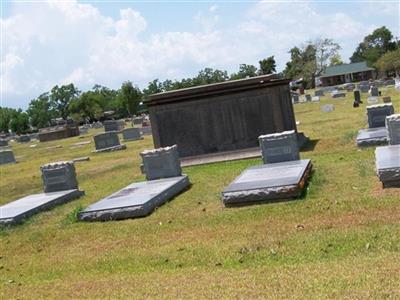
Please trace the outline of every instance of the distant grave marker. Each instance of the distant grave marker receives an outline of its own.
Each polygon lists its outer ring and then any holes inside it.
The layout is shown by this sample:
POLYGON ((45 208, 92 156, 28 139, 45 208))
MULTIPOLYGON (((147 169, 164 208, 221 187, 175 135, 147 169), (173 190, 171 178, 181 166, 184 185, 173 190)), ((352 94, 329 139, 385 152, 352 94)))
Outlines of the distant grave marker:
POLYGON ((109 132, 101 133, 94 136, 93 135, 96 150, 93 152, 106 152, 126 149, 126 145, 122 144, 120 144, 120 141, 117 132, 111 131, 109 132))
POLYGON ((16 161, 12 150, 8 149, 2 149, 4 150, 0 150, 0 165, 12 163, 16 163, 16 161))

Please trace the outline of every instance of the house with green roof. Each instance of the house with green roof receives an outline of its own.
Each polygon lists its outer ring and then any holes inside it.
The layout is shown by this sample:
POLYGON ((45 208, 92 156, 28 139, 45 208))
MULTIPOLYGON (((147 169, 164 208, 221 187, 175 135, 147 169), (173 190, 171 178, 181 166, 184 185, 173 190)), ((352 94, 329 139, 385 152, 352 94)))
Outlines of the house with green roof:
POLYGON ((352 82, 365 81, 374 78, 375 74, 375 69, 367 66, 367 62, 359 62, 355 63, 345 64, 327 67, 325 71, 319 78, 322 86, 330 86, 342 84, 352 82))

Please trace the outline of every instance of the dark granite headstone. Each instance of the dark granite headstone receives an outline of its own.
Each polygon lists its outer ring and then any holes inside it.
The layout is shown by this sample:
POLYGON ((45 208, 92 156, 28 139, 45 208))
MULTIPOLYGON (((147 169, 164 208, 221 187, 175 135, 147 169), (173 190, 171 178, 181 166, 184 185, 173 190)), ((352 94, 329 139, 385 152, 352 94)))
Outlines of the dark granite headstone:
POLYGON ((392 114, 394 115, 387 116, 386 119, 386 126, 388 133, 388 139, 389 145, 400 145, 400 114, 392 114))
POLYGON ((354 101, 358 103, 361 103, 361 95, 359 90, 355 90, 354 93, 354 101))
POLYGON ((0 165, 5 164, 12 163, 16 163, 16 161, 12 150, 6 149, 2 149, 4 150, 0 150, 0 165))
POLYGON ((332 98, 341 98, 346 97, 346 93, 345 92, 341 92, 336 90, 334 92, 333 90, 331 94, 332 98))
POLYGON ((118 132, 125 128, 124 127, 125 124, 123 120, 107 120, 103 122, 104 126, 105 132, 115 131, 118 132))
POLYGON ((394 108, 392 104, 381 104, 379 105, 375 105, 367 106, 367 110, 368 124, 369 128, 385 127, 385 121, 386 117, 391 115, 394 114, 394 108))
POLYGON ((22 143, 26 143, 31 141, 30 136, 28 135, 22 135, 18 137, 17 140, 18 142, 22 143))
POLYGON ((307 102, 311 102, 312 98, 310 94, 306 94, 305 97, 307 102))
POLYGON ((101 133, 94 136, 95 148, 96 148, 95 152, 104 152, 127 149, 125 145, 121 145, 120 142, 117 132, 111 131, 109 132, 101 133))
POLYGON ((385 103, 391 103, 392 101, 391 102, 391 97, 389 96, 384 97, 382 99, 384 104, 385 103))
POLYGON ((140 153, 143 160, 143 168, 146 175, 146 180, 153 180, 162 178, 166 178, 180 176, 182 172, 180 164, 179 156, 176 144, 170 147, 160 148, 152 150, 146 150, 140 153))
POLYGON ((318 90, 315 90, 314 95, 315 96, 324 96, 324 90, 322 89, 318 90))
POLYGON ((292 102, 294 103, 298 103, 299 101, 299 94, 295 93, 292 93, 292 102))
POLYGON ((122 133, 124 141, 133 141, 143 139, 142 135, 141 137, 141 132, 140 128, 127 128, 123 130, 122 133))
POLYGON ((187 175, 180 176, 156 180, 134 183, 115 193, 93 204, 78 214, 79 221, 100 221, 117 220, 131 218, 143 217, 148 215, 157 208, 181 192, 190 185, 187 175))
POLYGON ((375 151, 376 163, 377 174, 379 178, 379 180, 383 183, 383 187, 400 187, 400 145, 393 145, 391 146, 377 147, 375 151))
POLYGON ((264 135, 260 136, 259 139, 260 146, 262 151, 262 155, 264 164, 272 163, 276 163, 285 161, 298 160, 300 159, 298 142, 297 141, 297 135, 295 131, 284 131, 286 132, 264 135))
POLYGON ((371 96, 375 97, 379 97, 379 92, 378 87, 374 86, 372 86, 371 89, 371 96))
POLYGON ((307 159, 305 160, 299 160, 283 162, 279 163, 267 164, 251 167, 242 172, 222 193, 222 197, 223 203, 227 206, 236 206, 254 204, 262 202, 270 202, 275 200, 296 198, 300 195, 310 175, 312 166, 311 161, 307 159))
POLYGON ((143 117, 134 117, 132 122, 134 125, 138 125, 142 124, 142 123, 144 119, 143 117))
POLYGON ((8 145, 8 140, 6 139, 0 139, 0 147, 7 147, 8 145))
POLYGON ((59 162, 51 163, 44 165, 40 168, 42 173, 42 177, 44 185, 44 192, 48 193, 67 190, 71 190, 78 189, 78 183, 76 177, 76 173, 74 163, 71 161, 65 161, 59 162))

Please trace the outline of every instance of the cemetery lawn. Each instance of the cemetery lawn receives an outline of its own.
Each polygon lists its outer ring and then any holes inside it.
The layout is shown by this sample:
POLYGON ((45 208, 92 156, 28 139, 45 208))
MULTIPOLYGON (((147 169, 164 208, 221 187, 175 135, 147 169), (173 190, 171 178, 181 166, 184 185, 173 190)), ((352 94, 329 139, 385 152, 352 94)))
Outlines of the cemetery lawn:
MULTIPOLYGON (((295 104, 295 110, 299 131, 304 131, 312 140, 300 157, 312 159, 314 167, 313 177, 303 198, 295 201, 236 208, 223 208, 219 192, 247 167, 261 163, 261 158, 183 168, 192 183, 192 187, 145 218, 121 221, 85 223, 76 221, 76 212, 135 181, 145 180, 139 169, 140 162, 139 151, 153 147, 151 136, 141 141, 127 142, 127 150, 108 153, 93 154, 94 143, 71 149, 74 143, 92 140, 93 130, 83 138, 77 137, 45 143, 11 144, 19 164, 0 166, 0 205, 30 194, 41 192, 42 187, 39 166, 49 162, 89 156, 91 161, 76 163, 80 188, 86 191, 86 196, 37 215, 13 228, 0 230, 0 299, 77 298, 275 298, 311 299, 328 298, 362 299, 369 298, 400 299, 400 189, 383 189, 375 174, 374 147, 362 149, 356 148, 354 140, 358 130, 366 126, 366 94, 362 94, 363 104, 357 109, 352 108, 352 93, 348 93, 348 97, 344 100, 323 96, 321 103, 295 104), (321 113, 321 105, 329 103, 335 104, 335 112, 321 113), (61 144, 62 148, 47 151, 47 147, 61 144)), ((382 95, 391 95, 396 112, 400 112, 400 93, 390 89, 382 95)))

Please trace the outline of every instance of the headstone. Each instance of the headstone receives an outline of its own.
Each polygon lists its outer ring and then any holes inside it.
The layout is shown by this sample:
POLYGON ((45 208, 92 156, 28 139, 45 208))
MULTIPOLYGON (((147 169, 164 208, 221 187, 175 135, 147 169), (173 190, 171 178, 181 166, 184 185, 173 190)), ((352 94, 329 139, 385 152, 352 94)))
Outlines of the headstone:
POLYGON ((311 172, 312 166, 310 159, 304 160, 297 160, 256 166, 248 168, 237 177, 222 193, 222 199, 225 206, 239 206, 259 203, 262 202, 270 202, 283 199, 292 199, 299 196, 302 192, 311 172))
POLYGON ((318 90, 315 90, 314 95, 317 96, 324 96, 324 90, 322 89, 318 90))
POLYGON ((349 83, 345 85, 345 89, 349 92, 353 91, 355 89, 355 85, 353 83, 349 83))
POLYGON ((96 122, 91 125, 92 127, 93 128, 98 129, 104 127, 104 125, 99 121, 96 122))
POLYGON ((76 173, 74 163, 71 161, 64 161, 60 162, 51 163, 44 165, 40 168, 42 173, 42 177, 44 185, 44 192, 47 193, 68 190, 78 189, 78 183, 76 177, 76 173))
POLYGON ((133 122, 131 122, 135 125, 139 125, 142 124, 142 123, 144 119, 143 117, 135 117, 134 119, 133 117, 133 122))
POLYGON ((367 98, 367 102, 370 104, 375 104, 379 102, 379 98, 375 96, 370 96, 367 98))
POLYGON ((83 134, 87 134, 88 132, 88 128, 86 127, 80 127, 79 129, 81 136, 83 134))
POLYGON ((379 92, 378 87, 374 86, 372 86, 371 89, 371 96, 375 97, 379 97, 379 92))
POLYGON ((30 136, 28 135, 22 135, 18 137, 17 140, 18 142, 22 143, 26 143, 31 141, 30 136))
POLYGON ((330 112, 334 111, 335 108, 333 104, 325 104, 327 105, 323 105, 321 108, 322 112, 330 112))
POLYGON ((103 122, 105 123, 104 124, 105 132, 115 131, 118 132, 125 128, 124 127, 125 124, 123 120, 107 120, 103 122))
POLYGON ((395 89, 400 90, 400 78, 395 78, 395 89))
POLYGON ((355 90, 354 93, 354 101, 358 103, 361 103, 361 95, 359 90, 355 90))
POLYGON ((383 103, 391 103, 391 97, 390 96, 387 96, 382 98, 383 99, 383 103))
POLYGON ((6 149, 2 149, 4 150, 0 150, 0 165, 11 163, 16 163, 16 161, 12 150, 6 149))
POLYGON ((318 96, 313 96, 312 98, 312 102, 319 102, 320 101, 320 97, 318 96))
POLYGON ((306 94, 305 97, 307 102, 311 102, 312 98, 310 94, 306 94))
POLYGON ((170 147, 160 148, 152 150, 146 150, 140 153, 143 160, 143 168, 146 175, 146 180, 152 180, 180 176, 182 172, 177 148, 176 144, 170 147))
POLYGON ((363 129, 359 130, 356 140, 357 146, 362 147, 373 146, 385 144, 386 144, 388 140, 386 127, 376 127, 378 128, 373 128, 363 129))
POLYGON ((0 147, 7 147, 8 145, 8 140, 6 139, 0 139, 0 147))
POLYGON ((376 165, 377 174, 379 179, 382 183, 384 188, 391 187, 400 187, 400 145, 393 145, 389 146, 377 147, 375 151, 376 165))
POLYGON ((142 182, 134 183, 99 201, 89 206, 78 214, 78 219, 82 221, 101 221, 118 220, 130 218, 144 217, 148 215, 158 207, 174 197, 190 185, 187 175, 180 176, 142 182))
POLYGON ((146 126, 141 128, 140 129, 141 133, 144 135, 152 135, 152 127, 150 126, 146 126))
POLYGON ((279 133, 270 134, 259 136, 258 140, 260 144, 264 164, 281 162, 295 160, 299 160, 300 158, 296 132, 294 131, 287 131, 279 133))
POLYGON ((296 93, 292 93, 292 102, 296 104, 297 103, 299 102, 299 95, 296 93))
POLYGON ((386 119, 386 126, 388 133, 388 139, 389 145, 400 145, 400 114, 392 114, 394 115, 387 116, 386 119))
POLYGON ((345 92, 341 92, 337 90, 333 91, 331 93, 332 98, 339 98, 346 97, 346 93, 345 92))
POLYGON ((391 115, 394 114, 394 109, 392 104, 381 104, 379 105, 375 105, 367 106, 367 113, 369 129, 370 128, 385 127, 385 121, 386 117, 391 115))
POLYGON ((367 82, 362 82, 358 85, 358 89, 363 93, 367 93, 368 92, 370 87, 369 88, 369 83, 367 82))
POLYGON ((359 107, 360 103, 356 101, 354 101, 353 104, 353 108, 355 108, 359 107))
POLYGON ((141 135, 140 128, 127 128, 122 131, 124 141, 131 141, 143 139, 143 138, 141 135))
POLYGON ((304 95, 305 91, 304 87, 300 87, 299 90, 300 95, 304 95))
POLYGON ((7 226, 14 225, 20 223, 27 218, 41 211, 46 210, 57 205, 64 203, 79 197, 83 195, 83 192, 76 189, 72 190, 61 191, 50 193, 44 193, 32 195, 27 196, 18 200, 11 202, 0 207, 0 226, 7 226))
POLYGON ((388 79, 390 80, 386 80, 384 83, 385 86, 388 86, 395 85, 395 80, 393 79, 388 79))
POLYGON ((111 131, 109 132, 101 133, 94 136, 93 135, 96 150, 93 152, 104 152, 127 149, 126 148, 125 144, 120 144, 120 141, 117 132, 111 131))

